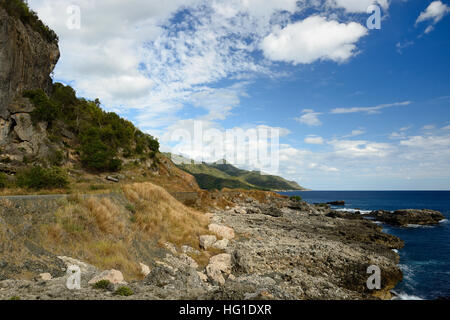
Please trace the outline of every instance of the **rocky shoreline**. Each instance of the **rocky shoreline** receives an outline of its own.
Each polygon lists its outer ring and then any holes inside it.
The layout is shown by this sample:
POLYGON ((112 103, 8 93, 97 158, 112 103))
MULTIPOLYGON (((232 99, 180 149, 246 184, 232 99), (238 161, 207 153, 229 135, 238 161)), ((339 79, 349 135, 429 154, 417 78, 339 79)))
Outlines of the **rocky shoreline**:
POLYGON ((143 280, 126 283, 118 270, 103 271, 77 260, 61 257, 62 272, 79 265, 81 272, 81 290, 67 290, 66 283, 69 275, 42 274, 33 280, 0 280, 0 299, 10 299, 15 298, 36 300, 85 299, 95 300, 114 299, 188 299, 213 300, 232 299, 240 300, 249 299, 311 299, 315 300, 392 299, 391 291, 403 277, 398 265, 400 256, 392 249, 400 249, 404 246, 402 240, 382 232, 382 228, 370 221, 347 214, 338 215, 326 205, 312 205, 275 196, 259 200, 237 192, 227 199, 235 205, 210 213, 211 222, 209 230, 217 236, 200 235, 200 244, 203 248, 211 246, 217 251, 205 268, 200 268, 193 258, 199 252, 188 246, 177 247, 170 244, 165 245, 166 254, 161 258, 155 259, 150 266, 142 264, 143 280), (381 270, 381 290, 368 290, 366 283, 370 275, 366 272, 369 266, 378 266, 381 270), (130 291, 130 296, 120 295, 117 290, 125 285, 130 291), (108 284, 101 288, 94 288, 95 282, 106 279, 108 284))

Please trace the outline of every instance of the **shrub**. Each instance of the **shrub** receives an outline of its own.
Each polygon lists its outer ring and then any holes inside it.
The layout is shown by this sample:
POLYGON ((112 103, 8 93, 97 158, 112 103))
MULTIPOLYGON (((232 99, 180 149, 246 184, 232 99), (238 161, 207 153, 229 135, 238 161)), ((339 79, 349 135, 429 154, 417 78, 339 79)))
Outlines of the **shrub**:
POLYGON ((8 184, 8 180, 6 174, 2 172, 0 172, 0 189, 6 188, 8 184))
POLYGON ((18 296, 13 296, 9 299, 12 300, 20 300, 22 299, 18 296))
POLYGON ((52 42, 58 42, 58 37, 55 32, 48 27, 40 20, 35 12, 29 9, 28 5, 22 0, 0 0, 0 6, 6 10, 10 16, 18 18, 25 24, 30 25, 32 29, 40 33, 47 41, 52 42))
POLYGON ((44 168, 38 166, 26 169, 18 173, 17 178, 17 185, 21 187, 38 190, 41 189, 45 189, 64 188, 68 186, 69 182, 67 174, 63 169, 58 167, 44 168))
POLYGON ((60 112, 60 109, 56 103, 49 99, 43 90, 39 89, 39 90, 26 91, 23 95, 24 97, 29 98, 35 107, 35 108, 31 113, 32 120, 34 124, 35 123, 43 121, 48 122, 50 126, 53 121, 57 119, 60 112))
POLYGON ((115 291, 115 295, 126 296, 130 296, 134 294, 134 292, 130 288, 125 286, 121 286, 115 291))
POLYGON ((100 137, 100 130, 97 128, 91 128, 84 133, 81 139, 81 161, 85 167, 99 171, 119 171, 121 167, 122 163, 120 160, 115 158, 115 154, 114 150, 110 149, 105 143, 103 143, 100 137))
POLYGON ((93 288, 98 289, 104 290, 108 290, 112 284, 109 280, 101 280, 93 284, 93 288))
POLYGON ((302 197, 300 196, 292 196, 291 195, 290 200, 298 202, 301 202, 302 201, 302 197))

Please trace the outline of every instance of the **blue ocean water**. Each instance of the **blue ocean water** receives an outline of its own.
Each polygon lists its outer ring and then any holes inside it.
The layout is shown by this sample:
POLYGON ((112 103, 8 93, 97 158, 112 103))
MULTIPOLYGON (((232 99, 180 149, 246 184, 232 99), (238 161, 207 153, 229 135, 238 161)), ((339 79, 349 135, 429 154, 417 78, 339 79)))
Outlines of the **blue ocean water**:
POLYGON ((323 203, 340 200, 345 200, 347 206, 338 208, 368 210, 427 209, 439 210, 447 218, 437 226, 421 226, 402 228, 383 225, 384 231, 400 238, 405 241, 405 248, 399 251, 400 259, 400 266, 404 275, 404 280, 395 288, 395 292, 405 299, 424 299, 428 300, 446 297, 450 298, 450 191, 309 191, 305 192, 286 192, 285 195, 299 195, 306 201, 310 203, 323 203))

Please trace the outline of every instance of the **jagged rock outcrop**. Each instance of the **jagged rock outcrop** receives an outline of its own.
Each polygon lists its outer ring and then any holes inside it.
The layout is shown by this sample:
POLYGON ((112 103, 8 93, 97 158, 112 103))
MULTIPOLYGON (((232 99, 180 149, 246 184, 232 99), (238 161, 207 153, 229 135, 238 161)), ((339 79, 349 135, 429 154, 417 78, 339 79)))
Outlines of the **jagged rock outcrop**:
POLYGON ((403 210, 398 210, 394 212, 379 210, 371 212, 369 215, 379 221, 392 225, 396 226, 421 225, 434 225, 445 219, 444 215, 437 211, 426 209, 419 210, 415 209, 405 209, 403 210))
POLYGON ((37 125, 33 125, 30 114, 34 107, 28 100, 22 97, 22 93, 27 90, 43 89, 48 94, 52 87, 52 80, 50 76, 60 56, 58 44, 47 40, 38 32, 33 30, 31 26, 23 24, 19 19, 9 16, 5 10, 0 7, 0 152, 0 169, 7 169, 10 161, 22 162, 25 157, 43 156, 48 155, 49 151, 46 141, 46 123, 41 123, 37 125))

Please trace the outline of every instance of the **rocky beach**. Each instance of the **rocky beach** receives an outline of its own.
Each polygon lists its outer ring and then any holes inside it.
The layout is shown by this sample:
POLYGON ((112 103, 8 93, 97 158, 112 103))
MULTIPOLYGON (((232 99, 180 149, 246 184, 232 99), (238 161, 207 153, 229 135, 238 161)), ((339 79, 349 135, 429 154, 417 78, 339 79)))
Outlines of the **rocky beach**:
POLYGON ((210 254, 209 263, 203 268, 194 259, 201 251, 188 246, 177 246, 165 242, 159 256, 146 264, 141 263, 142 279, 126 282, 120 270, 101 270, 84 262, 68 257, 53 257, 52 268, 41 272, 31 280, 16 280, 9 278, 0 282, 0 299, 12 298, 45 300, 59 299, 196 299, 207 300, 238 299, 289 299, 293 300, 306 299, 334 300, 365 299, 392 299, 391 291, 402 278, 402 273, 397 265, 400 259, 394 249, 403 248, 402 240, 382 232, 380 226, 357 215, 333 211, 328 205, 312 205, 268 193, 257 199, 241 192, 229 192, 224 196, 231 205, 223 209, 209 213, 211 234, 199 236, 201 250, 212 246, 214 254, 210 254), (368 290, 366 283, 370 275, 366 272, 369 266, 378 266, 381 270, 381 290, 368 290), (81 290, 69 290, 66 285, 69 275, 65 272, 75 265, 81 269, 81 290), (128 296, 118 294, 117 289, 125 286, 133 292, 128 296), (107 280, 103 288, 96 288, 95 284, 101 280, 107 280))

